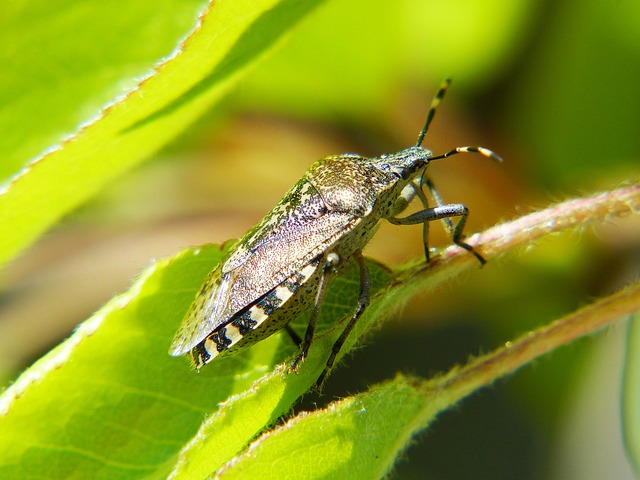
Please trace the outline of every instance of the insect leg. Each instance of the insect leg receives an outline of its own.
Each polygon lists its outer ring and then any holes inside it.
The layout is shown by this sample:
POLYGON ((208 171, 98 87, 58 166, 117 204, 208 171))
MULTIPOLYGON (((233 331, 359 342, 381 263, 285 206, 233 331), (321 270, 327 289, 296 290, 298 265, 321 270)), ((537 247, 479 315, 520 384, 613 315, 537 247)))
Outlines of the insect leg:
MULTIPOLYGON (((487 261, 468 244, 462 241, 463 237, 462 232, 468 216, 468 210, 464 205, 458 204, 446 205, 430 180, 424 177, 424 171, 421 180, 421 184, 426 183, 437 205, 434 209, 425 208, 424 213, 424 226, 427 222, 438 219, 443 220, 446 228, 450 233, 454 242, 474 255, 480 262, 483 266, 487 261), (458 223, 454 226, 450 216, 460 216, 458 223)), ((451 156, 463 153, 477 153, 498 162, 502 162, 502 158, 487 148, 476 146, 465 146, 463 147, 458 147, 443 154, 430 157, 429 161, 437 160, 447 158, 451 156)), ((422 212, 417 213, 404 219, 390 218, 390 221, 397 224, 422 212)), ((449 82, 446 82, 441 89, 442 94, 445 92, 449 82)), ((409 223, 403 223, 404 224, 419 223, 417 221, 409 223)), ((441 97, 440 92, 435 98, 441 97)), ((423 138, 422 132, 419 141, 423 138)), ((428 247, 426 250, 428 260, 428 247)), ((428 116, 429 122, 432 116, 428 116)))
POLYGON ((302 343, 302 339, 301 338, 297 333, 291 326, 290 324, 287 324, 284 328, 286 332, 289 336, 292 341, 296 346, 300 347, 302 343))
MULTIPOLYGON (((420 183, 413 181, 405 186, 396 200, 392 212, 394 217, 406 209, 411 202, 417 196, 425 209, 429 208, 429 203, 422 189, 423 179, 421 176, 420 183)), ((430 256, 428 242, 429 223, 425 222, 423 225, 423 242, 426 262, 429 263, 430 256)))
MULTIPOLYGON (((437 189, 431 179, 427 177, 423 177, 421 180, 427 187, 437 206, 442 207, 446 205, 437 189)), ((455 232, 456 228, 453 223, 450 216, 441 218, 443 223, 446 230, 452 238, 455 238, 455 232)), ((462 222, 462 226, 458 234, 460 239, 462 236, 462 229, 466 223, 466 219, 468 215, 468 210, 466 214, 462 215, 459 223, 462 222)))
POLYGON ((360 274, 360 290, 357 308, 343 331, 332 347, 332 351, 329 357, 322 373, 315 384, 315 388, 320 391, 326 377, 333 366, 336 358, 344 343, 362 314, 370 303, 370 274, 360 250, 352 254, 359 268, 360 274))
POLYGON ((404 187, 394 204, 392 211, 392 215, 397 215, 403 212, 414 199, 418 196, 424 197, 421 187, 417 182, 413 181, 404 187))
POLYGON ((432 196, 438 207, 443 208, 456 206, 461 209, 460 219, 455 226, 449 215, 441 218, 447 230, 450 234, 454 242, 474 255, 483 266, 487 261, 467 243, 460 241, 464 238, 463 231, 469 213, 467 207, 461 204, 446 205, 443 201, 441 196, 432 181, 428 178, 424 178, 424 182, 429 189, 432 196))
POLYGON ((304 361, 306 357, 313 338, 319 312, 320 307, 325 293, 329 278, 331 272, 340 261, 340 257, 334 253, 327 254, 325 263, 317 291, 313 309, 305 335, 304 339, 300 344, 300 353, 294 360, 291 366, 291 370, 295 371, 300 362, 304 361))
MULTIPOLYGON (((425 209, 403 218, 398 218, 392 217, 388 219, 391 223, 401 225, 411 225, 421 223, 425 223, 437 220, 443 220, 447 228, 450 232, 454 243, 468 251, 474 255, 483 266, 487 261, 478 253, 474 250, 472 246, 462 241, 463 236, 462 234, 469 212, 467 207, 462 204, 443 204, 440 196, 436 193, 434 197, 438 206, 425 209), (457 223, 454 225, 451 218, 455 216, 460 217, 457 223)), ((428 179, 427 184, 432 189, 433 185, 428 179)))

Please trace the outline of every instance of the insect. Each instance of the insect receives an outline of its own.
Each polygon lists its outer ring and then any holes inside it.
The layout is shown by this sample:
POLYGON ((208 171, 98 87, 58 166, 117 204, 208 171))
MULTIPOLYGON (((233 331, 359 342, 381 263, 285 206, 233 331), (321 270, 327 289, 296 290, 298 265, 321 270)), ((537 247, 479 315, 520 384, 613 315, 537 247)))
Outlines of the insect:
POLYGON ((316 161, 276 206, 255 226, 241 238, 209 275, 197 294, 170 347, 170 354, 176 356, 191 352, 197 370, 217 357, 238 352, 284 328, 300 346, 300 351, 290 367, 294 370, 306 358, 312 341, 321 304, 329 281, 353 259, 359 268, 360 289, 357 307, 334 346, 316 386, 320 389, 342 346, 370 301, 370 276, 361 251, 370 240, 379 221, 385 219, 396 225, 422 224, 426 258, 429 262, 428 222, 442 219, 454 242, 470 252, 484 265, 485 259, 463 240, 463 230, 468 214, 468 208, 461 204, 445 204, 432 183, 423 173, 430 162, 461 153, 474 152, 499 161, 500 157, 484 147, 460 147, 435 157, 422 143, 441 100, 450 84, 448 79, 442 85, 432 102, 416 145, 396 153, 369 158, 354 154, 328 156, 316 161), (312 305, 313 311, 303 340, 287 324, 312 305), (422 210, 402 218, 397 217, 417 195, 424 206, 422 210), (425 184, 436 204, 431 208, 423 189, 425 184), (452 217, 459 217, 454 225, 452 217))

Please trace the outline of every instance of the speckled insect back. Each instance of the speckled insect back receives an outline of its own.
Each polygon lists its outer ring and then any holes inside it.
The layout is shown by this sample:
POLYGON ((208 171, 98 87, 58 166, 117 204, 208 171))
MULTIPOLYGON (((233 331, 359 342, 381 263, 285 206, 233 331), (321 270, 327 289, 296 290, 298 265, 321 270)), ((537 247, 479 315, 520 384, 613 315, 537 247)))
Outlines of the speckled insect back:
POLYGON ((360 270, 360 292, 357 308, 334 346, 316 386, 320 388, 344 342, 369 302, 370 277, 361 252, 371 238, 379 221, 383 219, 399 225, 422 224, 426 259, 430 260, 427 237, 429 221, 443 220, 455 243, 472 253, 483 264, 484 258, 461 239, 468 211, 463 204, 445 204, 424 172, 429 162, 460 153, 476 152, 496 160, 501 158, 483 147, 459 147, 437 157, 421 145, 439 103, 450 84, 447 79, 433 100, 416 146, 375 158, 346 154, 325 157, 315 162, 302 178, 262 220, 240 239, 208 277, 200 289, 172 343, 170 353, 176 357, 190 351, 198 369, 217 357, 238 352, 283 328, 300 344, 300 352, 292 364, 293 370, 306 356, 313 337, 320 307, 328 282, 354 258, 360 270), (304 340, 299 339, 287 324, 312 305, 313 309, 304 340), (425 209, 403 218, 397 217, 417 195, 425 209), (431 208, 422 189, 426 184, 436 205, 431 208), (455 226, 451 217, 460 217, 455 226))

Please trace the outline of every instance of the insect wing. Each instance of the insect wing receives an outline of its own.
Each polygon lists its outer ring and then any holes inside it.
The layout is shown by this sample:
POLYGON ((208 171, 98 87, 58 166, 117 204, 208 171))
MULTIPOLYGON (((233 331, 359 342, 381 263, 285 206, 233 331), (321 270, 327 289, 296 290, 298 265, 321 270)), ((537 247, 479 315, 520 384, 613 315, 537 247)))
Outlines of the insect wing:
POLYGON ((265 294, 299 271, 328 249, 347 232, 348 232, 361 220, 351 214, 339 213, 328 213, 312 221, 310 225, 298 224, 295 229, 280 228, 268 241, 261 242, 247 257, 245 262, 237 270, 234 281, 229 290, 230 299, 227 313, 231 315, 249 305, 258 298, 265 294))
POLYGON ((215 329, 216 320, 222 316, 229 299, 228 294, 229 288, 233 281, 234 274, 221 275, 221 265, 217 266, 208 276, 191 305, 187 314, 175 336, 168 353, 175 356, 183 355, 189 351, 215 329))
POLYGON ((308 266, 315 259, 356 226, 362 219, 350 213, 338 212, 327 212, 321 198, 308 182, 300 182, 264 219, 243 237, 229 255, 209 276, 194 301, 172 343, 170 354, 177 356, 186 353, 205 339, 208 335, 231 322, 236 314, 256 301, 308 266))
POLYGON ((296 231, 313 229, 313 222, 328 212, 322 198, 314 187, 307 180, 303 179, 294 186, 272 210, 239 241, 223 267, 224 272, 233 270, 246 263, 262 246, 282 240, 287 236, 287 231, 294 235, 296 231))

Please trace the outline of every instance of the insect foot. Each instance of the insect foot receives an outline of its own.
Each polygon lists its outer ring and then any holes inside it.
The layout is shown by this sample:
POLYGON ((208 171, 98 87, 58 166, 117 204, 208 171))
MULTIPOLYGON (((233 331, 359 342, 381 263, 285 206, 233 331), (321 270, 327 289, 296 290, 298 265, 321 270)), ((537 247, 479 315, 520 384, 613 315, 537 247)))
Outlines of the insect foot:
POLYGON ((217 358, 236 353, 285 328, 301 349, 289 368, 294 372, 306 358, 313 339, 319 312, 328 284, 353 257, 360 271, 360 292, 356 309, 335 342, 315 387, 320 389, 355 326, 370 302, 370 276, 361 252, 371 239, 380 221, 385 220, 397 225, 422 224, 425 259, 429 261, 428 229, 431 221, 441 220, 454 243, 470 252, 483 264, 487 261, 470 245, 464 242, 464 227, 469 214, 467 207, 460 203, 446 204, 425 171, 431 162, 462 153, 475 153, 501 162, 500 156, 483 147, 459 147, 437 156, 422 144, 437 108, 449 85, 448 79, 434 97, 416 145, 395 153, 372 158, 351 154, 328 156, 316 161, 275 207, 240 239, 208 276, 196 296, 175 336, 169 351, 174 356, 190 353, 198 369, 217 358), (313 305, 313 310, 303 341, 289 326, 289 322, 313 305), (424 209, 404 217, 398 217, 417 196, 424 209), (433 202, 431 207, 424 185, 433 202))

